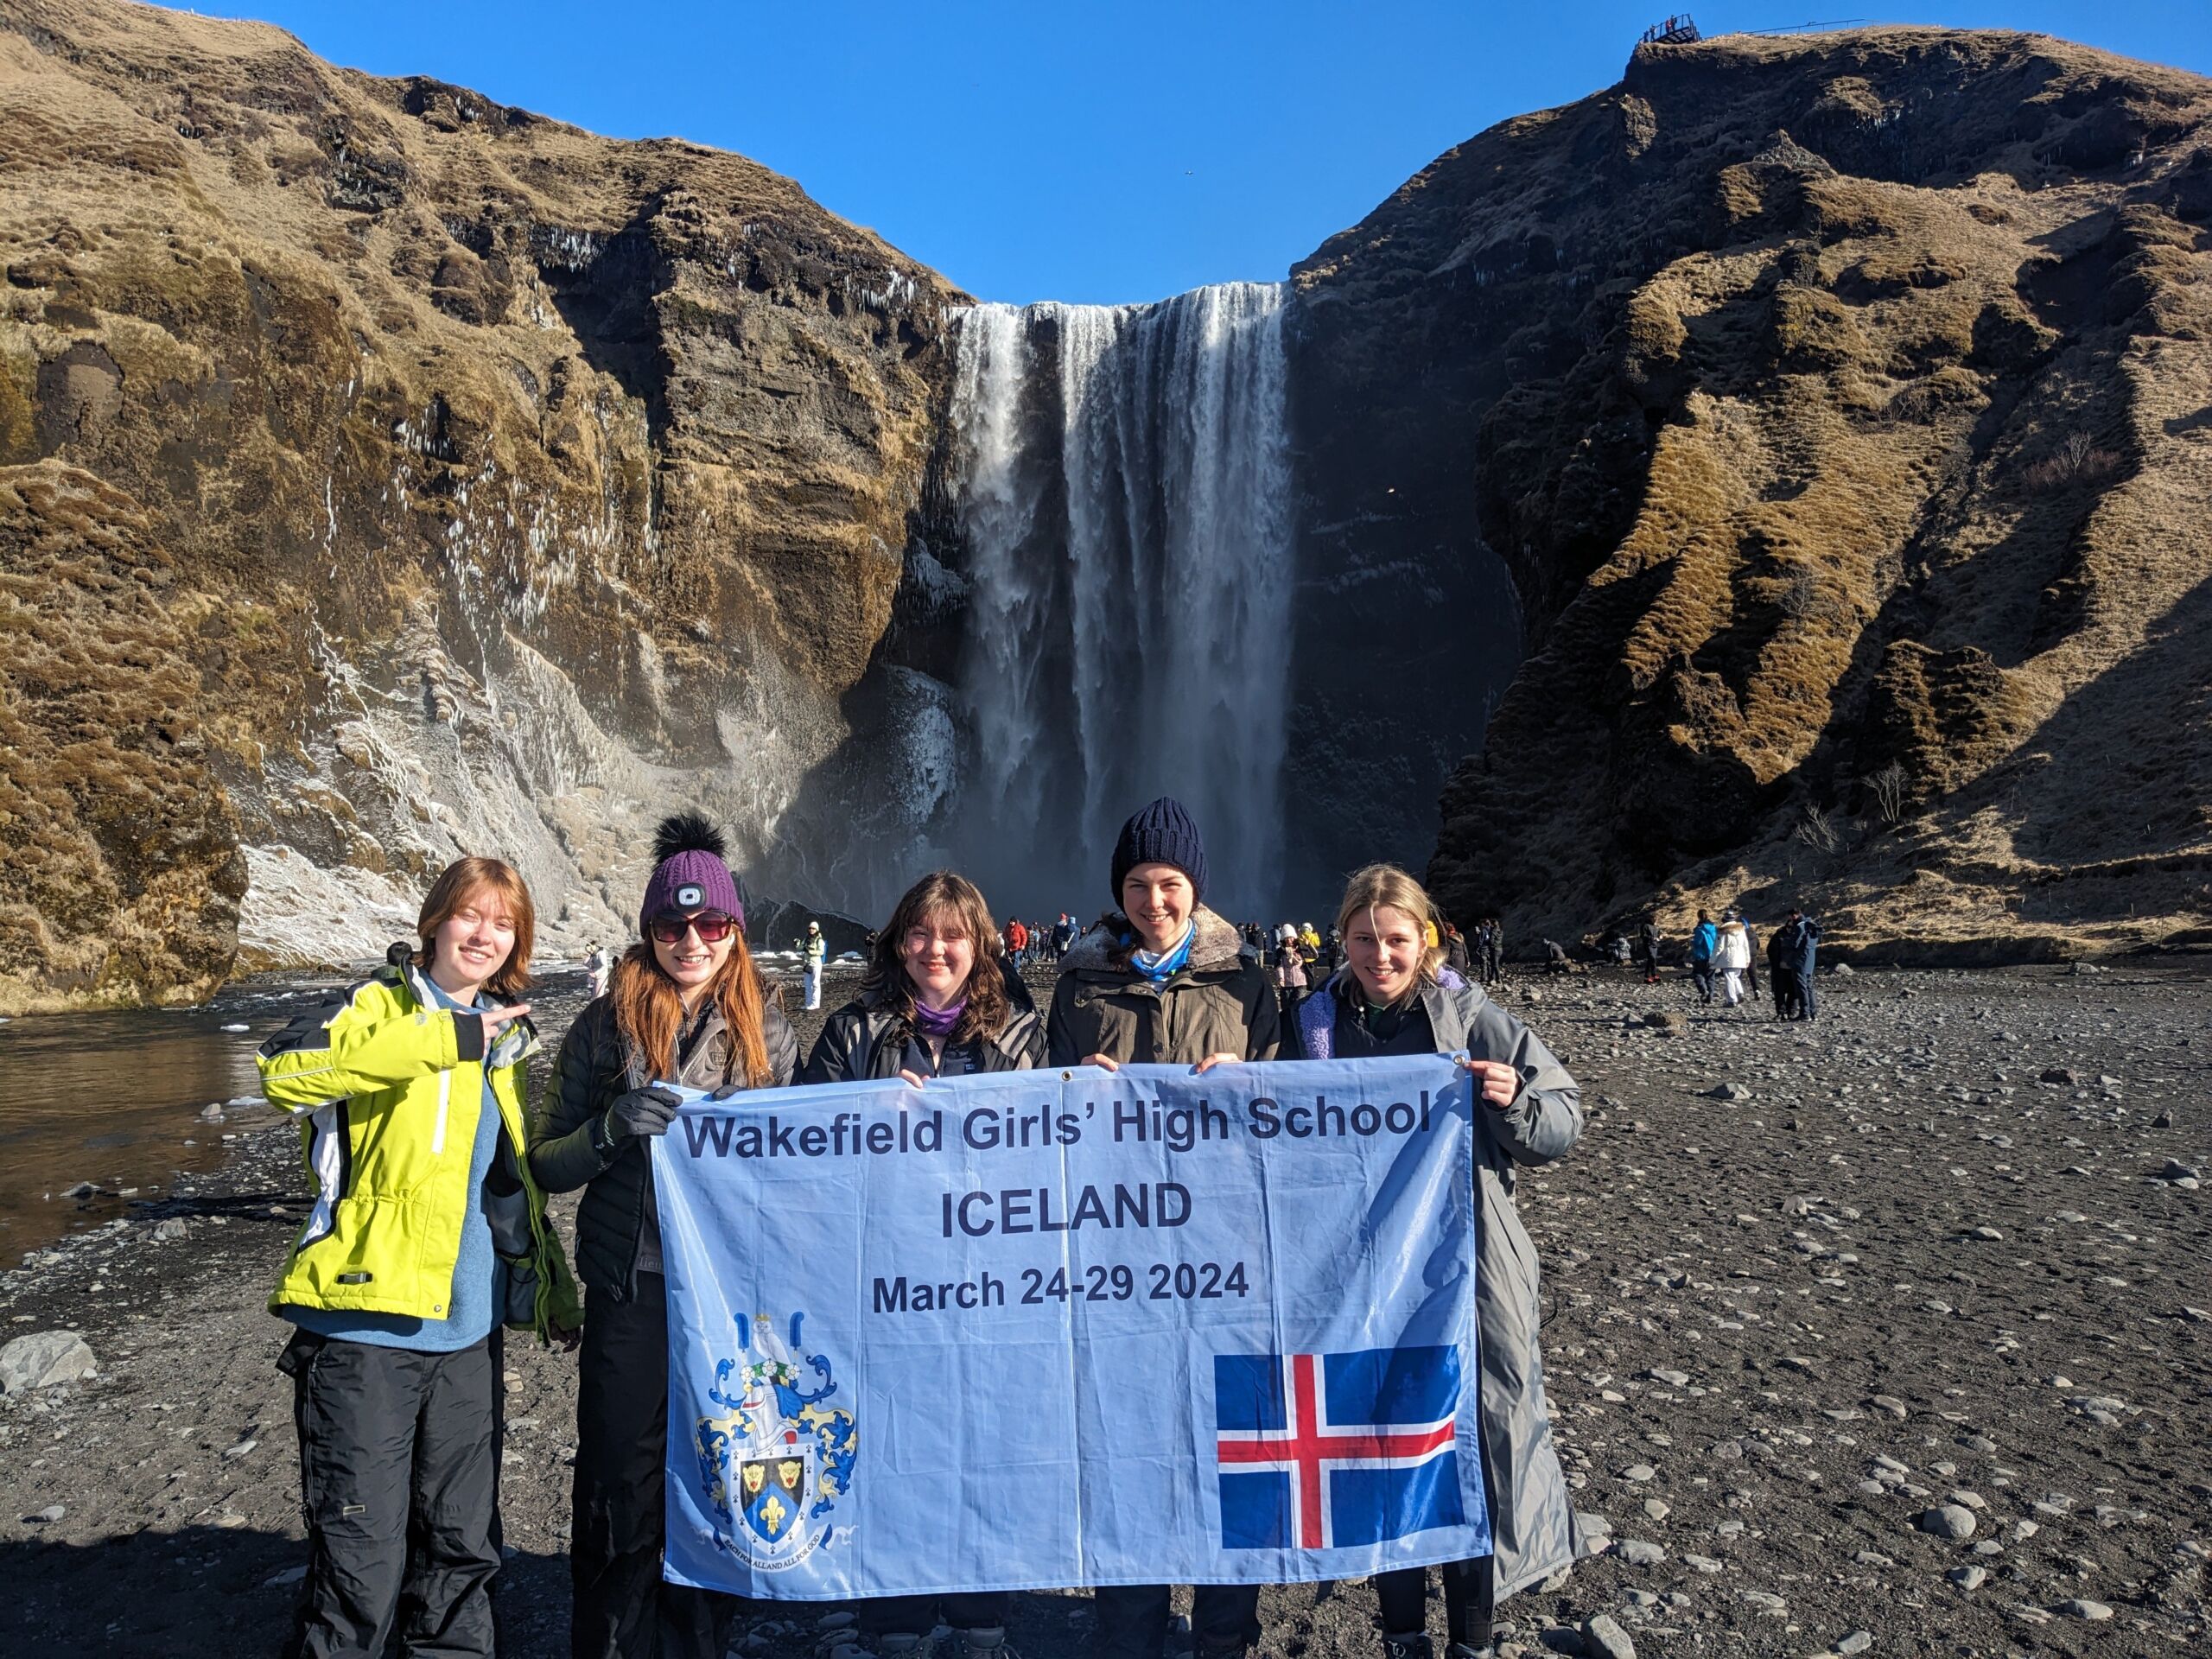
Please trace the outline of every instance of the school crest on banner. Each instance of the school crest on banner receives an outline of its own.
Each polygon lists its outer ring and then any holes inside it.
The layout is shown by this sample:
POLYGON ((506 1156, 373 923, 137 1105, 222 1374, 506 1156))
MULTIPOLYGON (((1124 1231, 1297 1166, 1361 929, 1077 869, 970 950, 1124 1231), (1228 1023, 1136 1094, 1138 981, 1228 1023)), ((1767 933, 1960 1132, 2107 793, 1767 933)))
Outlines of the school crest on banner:
POLYGON ((785 1571, 830 1543, 836 1531, 831 1518, 838 1501, 849 1492, 859 1445, 854 1412, 827 1403, 839 1392, 831 1362, 824 1354, 809 1354, 801 1366, 803 1313, 790 1316, 786 1344, 767 1314, 736 1317, 738 1355, 718 1359, 712 1381, 701 1392, 709 1410, 696 1419, 696 1481, 702 1506, 715 1519, 715 1542, 757 1571, 785 1571))

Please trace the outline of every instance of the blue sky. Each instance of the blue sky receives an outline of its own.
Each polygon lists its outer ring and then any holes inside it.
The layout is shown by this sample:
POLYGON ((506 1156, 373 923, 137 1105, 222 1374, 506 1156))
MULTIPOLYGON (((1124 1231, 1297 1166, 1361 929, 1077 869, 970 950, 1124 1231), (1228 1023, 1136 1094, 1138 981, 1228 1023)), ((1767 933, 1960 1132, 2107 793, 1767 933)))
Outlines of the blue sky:
MULTIPOLYGON (((1499 119, 1580 98, 1616 81, 1638 32, 1667 11, 1667 0, 1524 4, 1218 0, 905 3, 572 3, 570 0, 199 0, 194 10, 278 22, 331 60, 383 74, 425 73, 615 137, 674 136, 737 150, 796 179, 831 211, 866 226, 982 298, 1138 302, 1217 280, 1278 278, 1333 232, 1352 224, 1433 156, 1499 119)), ((1870 11, 1871 0, 1752 0, 1693 8, 1706 32, 1852 19, 2034 29, 2212 75, 2212 0, 1959 0, 1870 11)))

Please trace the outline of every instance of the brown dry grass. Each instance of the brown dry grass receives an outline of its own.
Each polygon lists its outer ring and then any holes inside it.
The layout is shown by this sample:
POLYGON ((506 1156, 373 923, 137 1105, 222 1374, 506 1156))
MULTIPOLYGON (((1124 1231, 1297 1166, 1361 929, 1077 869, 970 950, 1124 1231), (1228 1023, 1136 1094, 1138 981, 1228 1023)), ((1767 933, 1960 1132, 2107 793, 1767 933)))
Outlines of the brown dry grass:
POLYGON ((1308 290, 1401 296, 1436 245, 1571 249, 1557 275, 1493 268, 1476 353, 1547 308, 1583 308, 1589 353, 1553 380, 1521 379, 1484 417, 1479 532, 1508 559, 1531 614, 1532 650, 1475 757, 1449 785, 1433 880, 1459 916, 1504 912, 1518 933, 1568 938, 1650 911, 1677 929, 1699 908, 1739 899, 1771 912, 1793 900, 1830 913, 1838 944, 1878 956, 2034 956, 2205 938, 2212 859, 2212 656, 2200 644, 2212 593, 2212 85, 2036 37, 1885 29, 1640 52, 1624 88, 1465 145, 1300 273, 1308 290), (1885 825, 1866 780, 1892 764, 1909 779, 1903 822, 1885 825), (1834 826, 1833 849, 1796 834, 1810 810, 1834 826), (1603 491, 1582 482, 1597 454, 1616 462, 1603 491))

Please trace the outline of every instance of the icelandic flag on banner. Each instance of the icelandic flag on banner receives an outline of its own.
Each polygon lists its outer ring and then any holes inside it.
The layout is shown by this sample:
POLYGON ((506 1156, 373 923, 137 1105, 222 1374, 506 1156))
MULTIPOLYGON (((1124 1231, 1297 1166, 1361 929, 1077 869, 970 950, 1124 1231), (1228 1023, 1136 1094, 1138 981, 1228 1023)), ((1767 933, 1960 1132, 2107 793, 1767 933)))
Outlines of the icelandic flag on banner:
POLYGON ((1456 1440, 1460 1393, 1459 1351, 1456 1346, 1410 1346, 1338 1353, 1215 1356, 1217 1461, 1224 1548, 1331 1548, 1370 1545, 1463 1522, 1456 1440))

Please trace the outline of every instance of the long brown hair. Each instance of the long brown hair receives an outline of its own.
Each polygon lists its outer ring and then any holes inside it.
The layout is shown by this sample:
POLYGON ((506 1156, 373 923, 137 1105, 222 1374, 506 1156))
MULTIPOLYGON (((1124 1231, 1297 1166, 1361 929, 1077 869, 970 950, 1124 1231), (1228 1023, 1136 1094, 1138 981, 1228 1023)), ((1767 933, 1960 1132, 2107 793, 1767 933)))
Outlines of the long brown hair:
MULTIPOLYGON (((609 993, 619 1031, 645 1059, 654 1078, 674 1078, 677 1042, 685 1018, 680 988, 660 966, 650 938, 629 945, 613 969, 609 993)), ((704 989, 720 1010, 734 1048, 729 1060, 741 1064, 747 1086, 762 1087, 772 1080, 765 1043, 764 1025, 767 995, 741 930, 733 927, 730 954, 704 989)), ((733 1064, 725 1062, 724 1082, 732 1081, 733 1064)))
POLYGON ((908 931, 941 916, 955 923, 973 946, 973 962, 965 989, 966 1006, 952 1035, 953 1040, 995 1038, 1008 1021, 1010 1006, 998 959, 999 935, 985 899, 974 884, 955 872, 938 871, 926 875, 907 890, 876 937, 861 989, 891 1003, 910 1021, 915 1008, 912 985, 906 971, 901 946, 908 931))
POLYGON ((414 961, 427 972, 434 960, 433 937, 444 923, 487 893, 505 904, 513 925, 515 944, 505 962, 484 982, 485 988, 503 1000, 511 1000, 532 983, 528 965, 534 944, 534 906, 527 887, 518 872, 499 859, 468 855, 447 867, 435 879, 420 909, 416 931, 423 944, 414 961))

